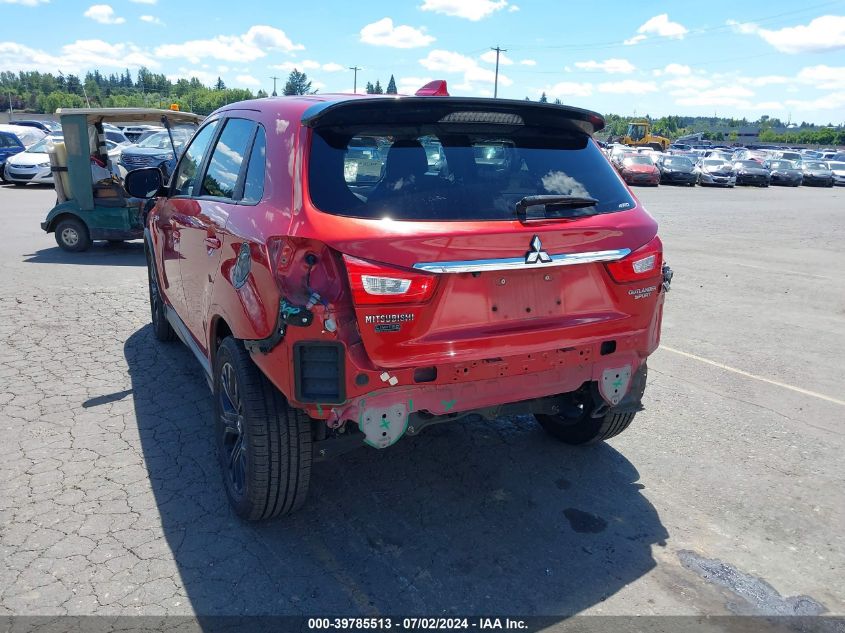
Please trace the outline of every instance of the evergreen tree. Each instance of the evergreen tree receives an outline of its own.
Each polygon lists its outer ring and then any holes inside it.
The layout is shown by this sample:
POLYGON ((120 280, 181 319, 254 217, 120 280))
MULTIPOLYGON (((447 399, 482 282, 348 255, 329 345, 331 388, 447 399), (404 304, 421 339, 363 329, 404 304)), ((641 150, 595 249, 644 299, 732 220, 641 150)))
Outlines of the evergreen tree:
POLYGON ((375 84, 373 88, 373 94, 384 94, 384 91, 378 79, 377 79, 375 84))
POLYGON ((300 95, 311 94, 311 81, 309 81, 306 74, 295 68, 290 74, 283 90, 283 95, 300 95))
POLYGON ((542 103, 547 103, 548 101, 547 97, 545 92, 542 92, 541 97, 540 95, 539 102, 542 103))
POLYGON ((393 74, 391 74, 389 82, 386 90, 386 94, 397 94, 397 89, 395 80, 393 74))
POLYGON ((375 89, 372 83, 368 81, 365 88, 366 94, 373 94, 375 93, 375 89))
POLYGON ((218 77, 217 81, 215 85, 215 90, 221 91, 226 89, 225 83, 223 81, 221 77, 218 77))

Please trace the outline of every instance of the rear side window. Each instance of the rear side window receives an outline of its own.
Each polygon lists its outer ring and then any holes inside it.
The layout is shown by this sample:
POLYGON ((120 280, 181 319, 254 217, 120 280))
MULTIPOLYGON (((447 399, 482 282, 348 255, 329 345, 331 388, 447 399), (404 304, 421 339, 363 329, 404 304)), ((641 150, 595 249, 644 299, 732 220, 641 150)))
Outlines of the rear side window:
POLYGON ((211 156, 208 168, 203 180, 202 195, 230 199, 235 199, 235 191, 245 154, 253 135, 256 124, 248 119, 228 119, 211 156))
POLYGON ((578 132, 507 126, 493 132, 476 131, 469 125, 422 124, 403 128, 386 126, 352 130, 339 127, 317 128, 313 132, 309 168, 310 197, 314 205, 324 212, 352 217, 447 221, 514 220, 516 203, 525 197, 539 195, 566 195, 592 197, 599 201, 594 207, 567 210, 564 217, 613 212, 632 208, 635 203, 601 152, 587 135, 578 132))
POLYGON ((213 137, 218 121, 213 121, 199 131, 185 152, 173 180, 173 195, 193 196, 199 175, 198 172, 204 156, 213 137))
POLYGON ((241 201, 248 204, 257 204, 263 196, 266 159, 266 142, 265 133, 263 127, 259 125, 251 152, 245 178, 243 196, 241 201))

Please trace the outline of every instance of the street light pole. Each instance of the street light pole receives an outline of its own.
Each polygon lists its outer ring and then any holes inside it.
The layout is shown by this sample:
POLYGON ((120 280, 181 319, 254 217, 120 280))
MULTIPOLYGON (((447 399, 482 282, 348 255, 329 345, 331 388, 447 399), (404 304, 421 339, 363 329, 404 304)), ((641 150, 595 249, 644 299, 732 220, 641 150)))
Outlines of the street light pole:
POLYGON ((353 66, 348 68, 354 71, 353 93, 357 94, 357 72, 362 69, 356 66, 353 66))
POLYGON ((499 61, 500 53, 507 52, 507 49, 502 49, 498 46, 494 48, 492 47, 490 49, 496 51, 495 75, 494 82, 494 98, 497 98, 498 74, 499 72, 499 61))

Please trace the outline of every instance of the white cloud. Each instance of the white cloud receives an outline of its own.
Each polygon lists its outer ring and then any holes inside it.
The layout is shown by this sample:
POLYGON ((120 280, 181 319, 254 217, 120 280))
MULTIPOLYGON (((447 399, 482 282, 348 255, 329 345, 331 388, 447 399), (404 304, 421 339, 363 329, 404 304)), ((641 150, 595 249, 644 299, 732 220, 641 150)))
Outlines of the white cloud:
POLYGON ((634 94, 639 95, 658 91, 656 85, 650 81, 642 81, 627 79, 629 80, 606 82, 598 84, 597 88, 599 92, 613 94, 634 94))
POLYGON ((697 93, 699 91, 707 89, 713 86, 713 81, 704 77, 698 76, 683 76, 664 81, 662 85, 663 89, 673 89, 671 93, 674 96, 683 96, 697 93))
POLYGON ((749 109, 753 107, 752 103, 747 99, 754 96, 754 92, 742 86, 724 86, 701 91, 698 91, 694 94, 677 98, 675 102, 679 105, 684 106, 712 106, 731 107, 739 109, 749 109))
POLYGON ((242 85, 249 86, 259 86, 262 84, 258 79, 251 75, 246 74, 242 74, 235 77, 235 83, 242 85))
POLYGON ((509 7, 509 11, 520 10, 515 5, 511 5, 505 0, 424 0, 423 4, 419 8, 425 11, 430 11, 451 16, 463 18, 474 21, 478 21, 504 8, 509 7))
POLYGON ((664 13, 653 17, 640 26, 637 31, 638 34, 653 35, 670 38, 681 39, 686 35, 688 31, 684 26, 679 23, 670 21, 667 14, 664 13))
POLYGON ((321 69, 326 72, 337 72, 341 71, 345 69, 345 67, 337 63, 333 62, 329 62, 322 65, 321 69))
POLYGON ((676 63, 670 63, 663 69, 662 73, 664 74, 676 76, 689 76, 692 72, 689 66, 676 63))
POLYGON ((235 62, 249 62, 266 56, 270 50, 288 52, 305 49, 302 45, 293 43, 283 31, 269 26, 257 25, 250 28, 245 34, 236 36, 219 35, 211 39, 187 41, 181 44, 167 44, 159 46, 155 49, 156 56, 167 58, 184 58, 195 64, 206 58, 235 62))
MULTIPOLYGON (((496 75, 492 69, 481 67, 475 59, 458 53, 444 50, 434 49, 427 56, 419 61, 422 66, 431 71, 437 71, 447 73, 462 73, 464 82, 463 87, 477 82, 482 83, 493 83, 496 75)), ((499 86, 509 86, 513 84, 512 80, 500 72, 498 76, 499 86)))
POLYGON ((112 69, 136 68, 143 66, 153 69, 159 68, 161 63, 133 44, 127 43, 113 44, 100 40, 78 40, 62 47, 58 55, 13 42, 0 42, 0 68, 15 68, 16 70, 50 72, 55 74, 58 68, 65 73, 80 74, 93 68, 112 69))
POLYGON ((581 62, 576 62, 574 65, 582 70, 597 71, 614 74, 627 74, 631 73, 637 68, 626 59, 615 58, 611 58, 600 62, 592 60, 581 62))
POLYGON ((125 23, 125 18, 116 16, 113 9, 110 5, 100 4, 91 6, 84 12, 84 16, 102 24, 115 25, 125 23))
POLYGON ((536 91, 537 98, 544 92, 550 100, 559 99, 565 103, 573 98, 584 97, 590 97, 593 93, 593 89, 592 85, 588 83, 568 82, 559 82, 536 91))
POLYGON ((845 90, 845 67, 832 67, 825 65, 817 65, 819 66, 806 67, 799 71, 797 79, 802 82, 820 89, 831 90, 845 90))
POLYGON ((814 53, 830 51, 845 48, 845 16, 827 15, 815 18, 806 25, 800 25, 774 30, 764 29, 753 23, 741 23, 728 19, 727 24, 733 27, 734 31, 743 34, 756 34, 769 44, 781 52, 789 54, 814 53))
POLYGON ((511 13, 520 11, 520 7, 516 5, 510 5, 508 8, 508 12, 512 12, 511 13))
POLYGON ((665 13, 654 16, 641 25, 637 30, 637 35, 625 40, 622 44, 629 45, 634 45, 646 39, 649 35, 677 39, 682 39, 688 33, 688 29, 679 23, 670 21, 667 13, 665 13))
POLYGON ((519 61, 519 64, 531 67, 538 65, 536 61, 532 59, 524 59, 519 61))
MULTIPOLYGON (((493 64, 495 64, 496 60, 496 54, 495 50, 489 50, 483 54, 479 57, 482 61, 493 64)), ((506 56, 505 53, 499 53, 499 64, 505 66, 514 64, 513 60, 506 56)))
POLYGON ((19 4, 25 6, 36 6, 42 3, 48 3, 50 0, 0 0, 0 4, 19 4))
POLYGON ((142 15, 139 20, 149 23, 158 25, 162 25, 163 23, 159 18, 151 15, 142 15))
POLYGON ((434 37, 426 34, 424 28, 416 28, 406 25, 395 25, 390 17, 386 17, 363 27, 360 32, 360 41, 372 45, 406 49, 426 46, 435 41, 434 37))
POLYGON ((181 79, 189 80, 193 78, 197 79, 206 86, 211 86, 215 84, 218 76, 205 71, 197 69, 191 69, 180 67, 176 73, 166 75, 169 81, 175 82, 181 79))
POLYGON ((845 91, 830 94, 810 100, 788 100, 784 103, 794 110, 801 111, 832 110, 845 108, 845 91))
POLYGON ((433 80, 429 77, 417 77, 411 76, 409 77, 402 77, 397 80, 397 92, 400 94, 408 94, 412 95, 424 85, 433 80))

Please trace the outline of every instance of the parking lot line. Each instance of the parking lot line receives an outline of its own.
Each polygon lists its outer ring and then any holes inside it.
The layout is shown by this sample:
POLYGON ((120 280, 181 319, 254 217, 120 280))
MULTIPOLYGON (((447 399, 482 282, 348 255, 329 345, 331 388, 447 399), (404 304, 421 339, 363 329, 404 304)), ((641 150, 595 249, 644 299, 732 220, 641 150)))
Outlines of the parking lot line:
POLYGON ((760 376, 705 358, 684 351, 661 345, 660 348, 667 351, 699 361, 740 375, 806 395, 839 405, 845 406, 845 401, 841 400, 822 394, 760 376))

